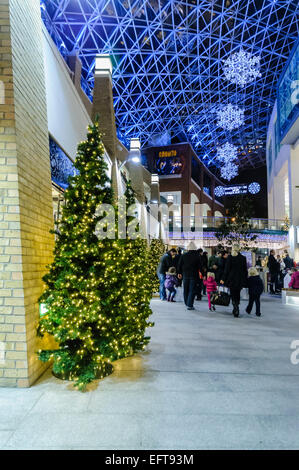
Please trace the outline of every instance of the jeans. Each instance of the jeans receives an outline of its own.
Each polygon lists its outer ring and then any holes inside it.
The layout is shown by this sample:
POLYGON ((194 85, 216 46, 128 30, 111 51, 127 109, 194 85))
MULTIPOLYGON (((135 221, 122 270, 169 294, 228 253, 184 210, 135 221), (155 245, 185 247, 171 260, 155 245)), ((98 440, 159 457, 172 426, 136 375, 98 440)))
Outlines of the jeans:
POLYGON ((164 284, 166 279, 166 275, 164 274, 158 274, 158 275, 160 282, 160 290, 159 288, 160 298, 162 300, 166 300, 166 291, 165 286, 164 284))
POLYGON ((196 289, 197 279, 184 279, 183 285, 184 287, 184 299, 185 305, 189 308, 193 308, 194 301, 196 293, 196 289))
POLYGON ((253 305, 254 301, 256 305, 256 314, 260 315, 260 296, 249 296, 249 302, 247 307, 246 310, 249 314, 251 312, 253 305))
POLYGON ((176 291, 175 287, 172 287, 167 289, 169 293, 168 298, 168 300, 174 299, 175 296, 177 291, 176 291))

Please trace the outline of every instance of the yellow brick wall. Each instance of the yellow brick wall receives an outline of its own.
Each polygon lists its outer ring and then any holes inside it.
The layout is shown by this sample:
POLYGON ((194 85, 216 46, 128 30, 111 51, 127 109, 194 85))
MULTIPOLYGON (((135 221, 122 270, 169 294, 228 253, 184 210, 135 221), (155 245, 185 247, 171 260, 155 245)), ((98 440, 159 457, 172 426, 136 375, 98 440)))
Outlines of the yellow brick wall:
POLYGON ((15 386, 26 387, 33 383, 45 368, 37 359, 36 351, 39 346, 36 337, 36 325, 38 318, 38 299, 43 289, 42 277, 46 270, 45 266, 52 261, 53 236, 48 233, 53 226, 53 217, 46 103, 40 10, 38 0, 0 0, 0 78, 5 84, 5 104, 0 106, 0 341, 5 341, 5 364, 0 365, 0 386, 15 386))

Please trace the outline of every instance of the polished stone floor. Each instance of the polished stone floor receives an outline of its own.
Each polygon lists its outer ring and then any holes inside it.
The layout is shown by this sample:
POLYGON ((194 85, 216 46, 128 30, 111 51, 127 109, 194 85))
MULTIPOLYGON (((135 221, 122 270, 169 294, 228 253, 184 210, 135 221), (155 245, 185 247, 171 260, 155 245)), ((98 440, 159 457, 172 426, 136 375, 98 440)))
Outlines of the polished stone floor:
MULTIPOLYGON (((55 379, 48 370, 32 389, 0 389, 0 449, 255 449, 299 449, 299 366, 291 363, 291 342, 299 338, 299 307, 281 306, 281 299, 264 296, 262 303, 262 318, 243 313, 239 319, 232 318, 229 308, 219 308, 213 313, 209 312, 206 300, 196 303, 197 311, 187 311, 182 303, 171 304, 153 299, 154 320, 156 324, 151 332, 152 340, 146 352, 116 363, 114 375, 94 384, 86 394, 75 391, 70 385, 55 379)), ((247 304, 242 301, 242 313, 247 304)))

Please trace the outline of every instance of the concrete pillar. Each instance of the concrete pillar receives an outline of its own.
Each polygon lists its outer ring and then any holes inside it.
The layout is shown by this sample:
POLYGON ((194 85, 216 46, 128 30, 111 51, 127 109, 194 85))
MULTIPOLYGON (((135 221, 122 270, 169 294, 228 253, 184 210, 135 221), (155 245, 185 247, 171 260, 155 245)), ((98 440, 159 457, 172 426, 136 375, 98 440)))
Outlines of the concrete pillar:
POLYGON ((73 73, 73 81, 75 86, 77 90, 81 90, 81 82, 82 68, 82 64, 77 54, 72 54, 68 56, 67 61, 70 69, 73 73))
POLYGON ((100 131, 103 135, 103 143, 113 163, 116 159, 117 155, 117 139, 114 108, 113 100, 112 81, 111 76, 107 74, 108 75, 95 76, 92 117, 94 121, 97 114, 99 117, 99 127, 100 131))
POLYGON ((2 352, 0 356, 0 386, 13 386, 26 387, 33 383, 45 369, 45 365, 38 360, 36 352, 39 347, 36 336, 36 326, 39 314, 38 299, 44 289, 42 277, 46 272, 46 265, 52 261, 53 237, 48 231, 53 228, 53 213, 45 85, 43 52, 42 45, 42 25, 39 2, 30 0, 0 0, 0 82, 4 82, 5 94, 5 104, 0 106, 0 344, 2 352))

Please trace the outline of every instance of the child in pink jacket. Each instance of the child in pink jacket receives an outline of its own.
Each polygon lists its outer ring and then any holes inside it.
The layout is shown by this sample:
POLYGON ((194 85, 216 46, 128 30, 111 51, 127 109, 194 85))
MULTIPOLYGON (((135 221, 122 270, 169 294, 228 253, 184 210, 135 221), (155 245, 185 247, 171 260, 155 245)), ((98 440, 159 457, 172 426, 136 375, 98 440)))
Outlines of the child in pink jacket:
POLYGON ((214 312, 216 310, 214 304, 212 307, 211 302, 211 293, 217 291, 217 284, 215 280, 215 274, 211 272, 208 272, 207 274, 207 278, 208 279, 204 280, 204 284, 206 287, 207 294, 208 300, 209 309, 211 312, 213 308, 214 312))

